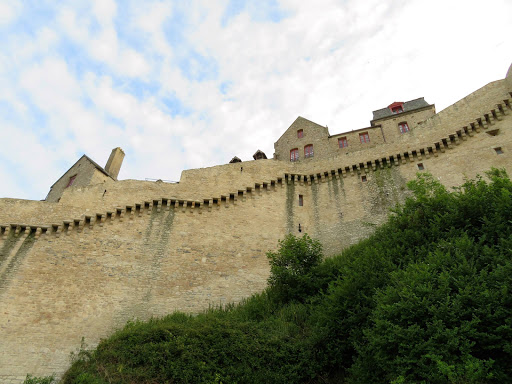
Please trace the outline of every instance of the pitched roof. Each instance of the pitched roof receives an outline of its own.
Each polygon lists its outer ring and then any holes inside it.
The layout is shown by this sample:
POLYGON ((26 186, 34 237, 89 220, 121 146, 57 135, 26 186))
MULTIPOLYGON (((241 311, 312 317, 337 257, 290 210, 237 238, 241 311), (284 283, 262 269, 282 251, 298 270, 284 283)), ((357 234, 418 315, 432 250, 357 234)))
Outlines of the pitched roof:
POLYGON ((294 121, 282 134, 276 142, 276 143, 280 141, 283 136, 287 133, 289 129, 293 127, 297 122, 302 120, 323 128, 328 130, 327 127, 322 126, 319 124, 312 121, 301 116, 298 116, 294 121))
MULTIPOLYGON (((417 99, 411 100, 403 103, 403 113, 430 106, 424 99, 423 97, 417 99)), ((383 118, 395 115, 389 107, 387 107, 374 111, 373 112, 373 120, 377 120, 383 118)))
POLYGON ((60 180, 68 173, 71 168, 84 158, 88 161, 98 170, 114 180, 115 180, 104 168, 99 165, 93 160, 91 158, 84 154, 58 179, 57 180, 50 188, 50 189, 60 180))
POLYGON ((267 158, 266 154, 262 151, 258 149, 253 156, 253 157, 255 160, 263 158, 261 159, 267 159, 267 158))

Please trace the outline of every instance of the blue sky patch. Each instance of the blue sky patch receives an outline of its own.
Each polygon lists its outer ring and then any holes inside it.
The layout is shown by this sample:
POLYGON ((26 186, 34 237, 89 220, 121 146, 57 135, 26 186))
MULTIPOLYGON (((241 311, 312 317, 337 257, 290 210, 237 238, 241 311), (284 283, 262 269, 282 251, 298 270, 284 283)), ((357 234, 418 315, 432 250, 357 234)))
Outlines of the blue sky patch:
POLYGON ((231 87, 232 86, 232 82, 230 81, 224 81, 226 82, 222 82, 219 87, 219 91, 224 95, 226 95, 231 87))
POLYGON ((251 20, 258 22, 272 22, 276 23, 281 21, 287 16, 287 12, 281 8, 277 0, 263 0, 256 2, 252 2, 248 0, 231 0, 226 8, 221 20, 222 26, 226 26, 229 22, 232 19, 244 12, 248 12, 250 16, 251 20))
POLYGON ((187 116, 191 114, 192 110, 184 105, 181 100, 177 98, 176 94, 173 93, 165 97, 160 98, 163 104, 164 104, 167 111, 171 116, 187 116))
POLYGON ((218 75, 218 64, 213 58, 200 55, 198 52, 191 50, 188 54, 180 58, 178 62, 178 66, 182 72, 189 80, 201 81, 214 80, 218 75))

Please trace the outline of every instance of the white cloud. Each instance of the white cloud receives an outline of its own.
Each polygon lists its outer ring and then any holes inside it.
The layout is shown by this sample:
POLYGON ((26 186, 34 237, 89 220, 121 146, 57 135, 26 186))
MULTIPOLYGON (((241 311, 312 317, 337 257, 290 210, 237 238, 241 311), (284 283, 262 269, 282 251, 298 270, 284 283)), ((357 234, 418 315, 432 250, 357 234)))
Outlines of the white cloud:
POLYGON ((21 3, 15 0, 2 0, 0 3, 0 27, 6 26, 14 21, 18 16, 21 11, 22 5, 21 3))
POLYGON ((65 8, 60 11, 57 18, 63 33, 83 47, 90 57, 99 62, 107 65, 119 75, 134 77, 142 77, 148 74, 151 67, 144 58, 143 54, 134 50, 125 44, 119 42, 118 35, 112 20, 116 13, 115 3, 111 1, 105 1, 101 0, 95 2, 93 8, 95 17, 100 26, 100 31, 94 31, 92 26, 93 20, 85 14, 78 17, 75 11, 70 8, 65 8))
POLYGON ((117 3, 113 0, 94 0, 92 8, 93 9, 93 13, 100 24, 104 26, 104 27, 108 27, 112 26, 113 20, 116 15, 117 11, 117 3))
MULTIPOLYGON (((20 16, 29 27, 26 32, 5 29, 3 41, 8 48, 0 53, 0 102, 4 102, 17 118, 0 113, 0 120, 9 122, 9 128, 28 133, 28 150, 40 155, 42 167, 55 179, 65 163, 71 165, 83 151, 103 165, 112 147, 122 146, 127 154, 120 177, 178 179, 182 168, 208 166, 229 161, 234 154, 248 161, 259 147, 271 157, 274 142, 299 114, 329 128, 332 134, 368 126, 372 112, 394 101, 404 101, 423 96, 440 110, 490 81, 503 77, 511 61, 512 45, 507 27, 512 24, 512 4, 506 0, 489 0, 484 4, 476 0, 389 1, 319 0, 314 2, 280 1, 284 18, 278 22, 265 18, 266 9, 255 9, 252 5, 222 24, 228 0, 219 1, 195 0, 185 4, 178 2, 119 2, 98 0, 79 9, 72 1, 55 8, 56 18, 41 21, 27 10, 22 13, 12 8, 13 2, 0 2, 0 15, 5 4, 14 12, 0 20, 0 27, 20 16), (180 37, 177 41, 169 40, 169 29, 178 16, 180 37), (495 10, 492 17, 481 17, 490 9, 495 10), (190 74, 208 73, 200 80, 190 74), (220 90, 221 84, 227 84, 224 95, 220 90)), ((23 177, 7 172, 0 163, 0 173, 9 175, 0 192, 1 197, 7 189, 19 192, 23 177)), ((18 151, 20 136, 11 135, 10 159, 22 164, 25 148, 18 151)), ((53 183, 34 175, 36 182, 32 195, 37 199, 53 183)), ((24 165, 18 173, 30 177, 41 169, 24 165)))

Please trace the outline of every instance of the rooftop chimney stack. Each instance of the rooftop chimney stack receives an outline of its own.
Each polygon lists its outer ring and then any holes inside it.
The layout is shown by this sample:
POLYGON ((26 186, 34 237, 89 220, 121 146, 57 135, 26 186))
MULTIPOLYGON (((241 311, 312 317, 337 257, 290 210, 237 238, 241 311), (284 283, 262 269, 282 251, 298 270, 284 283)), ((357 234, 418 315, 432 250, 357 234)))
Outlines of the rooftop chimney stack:
POLYGON ((506 77, 506 82, 508 82, 508 83, 512 88, 512 64, 511 64, 507 72, 506 77))
POLYGON ((110 175, 116 180, 117 180, 118 175, 125 155, 124 151, 119 147, 113 149, 105 167, 105 171, 110 175))

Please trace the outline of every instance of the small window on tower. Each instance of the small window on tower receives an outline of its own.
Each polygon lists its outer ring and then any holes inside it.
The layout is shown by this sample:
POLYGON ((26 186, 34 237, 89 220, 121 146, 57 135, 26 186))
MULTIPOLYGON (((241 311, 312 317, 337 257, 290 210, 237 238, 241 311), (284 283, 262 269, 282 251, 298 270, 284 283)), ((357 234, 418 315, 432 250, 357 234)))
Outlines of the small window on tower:
POLYGON ((409 132, 410 130, 408 126, 407 122, 402 122, 400 123, 399 124, 399 128, 401 133, 403 134, 409 132))
POLYGON ((299 160, 298 148, 297 148, 290 150, 290 161, 294 162, 299 160))
POLYGON ((339 148, 344 148, 348 147, 348 142, 346 137, 343 137, 338 139, 339 148))
POLYGON ((75 175, 71 177, 70 178, 67 185, 66 184, 66 188, 72 186, 75 180, 77 175, 75 175))
POLYGON ((417 165, 418 169, 418 170, 422 171, 420 170, 424 170, 424 165, 422 163, 418 163, 417 165))
POLYGON ((360 141, 362 144, 369 143, 370 141, 368 132, 364 132, 359 134, 360 140, 360 141))
POLYGON ((495 151, 497 155, 503 154, 503 151, 501 147, 497 147, 493 149, 495 150, 495 151))
POLYGON ((361 175, 361 180, 362 182, 366 182, 367 180, 367 178, 364 174, 362 177, 361 175))
POLYGON ((303 195, 299 195, 299 197, 298 202, 299 206, 303 206, 303 195))
POLYGON ((304 146, 304 154, 305 158, 308 158, 313 157, 313 145, 311 144, 304 146))
POLYGON ((303 136, 303 130, 301 129, 297 131, 297 136, 298 138, 302 138, 303 136))

